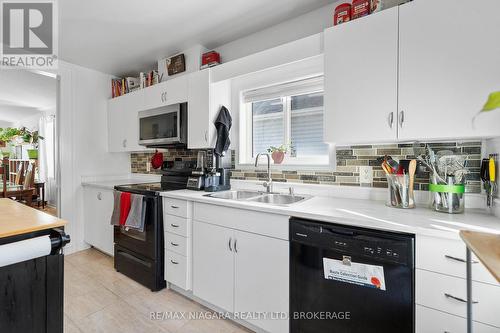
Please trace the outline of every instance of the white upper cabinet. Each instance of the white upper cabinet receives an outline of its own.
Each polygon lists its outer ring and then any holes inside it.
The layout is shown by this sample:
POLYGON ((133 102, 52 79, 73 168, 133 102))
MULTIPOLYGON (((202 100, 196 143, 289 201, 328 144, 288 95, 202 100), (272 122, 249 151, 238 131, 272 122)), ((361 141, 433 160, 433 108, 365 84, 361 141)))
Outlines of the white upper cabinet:
POLYGON ((144 105, 142 110, 146 110, 174 104, 186 102, 188 98, 188 75, 184 75, 160 83, 144 89, 144 105))
POLYGON ((135 91, 108 101, 108 143, 110 152, 125 152, 144 151, 148 149, 138 144, 139 140, 139 124, 138 115, 139 111, 151 109, 174 104, 187 102, 188 96, 188 75, 184 75, 141 90, 135 91))
POLYGON ((500 89, 500 45, 497 41, 500 34, 500 0, 480 0, 472 10, 468 3, 453 0, 417 0, 325 30, 325 141, 342 144, 420 140, 469 139, 500 136, 500 112, 483 113, 473 124, 473 118, 483 106, 489 94, 500 89))
POLYGON ((108 102, 108 147, 110 152, 126 152, 141 151, 145 150, 145 147, 138 145, 139 138, 138 115, 138 110, 142 107, 144 100, 144 95, 142 89, 116 98, 110 99, 108 102))
POLYGON ((394 141, 397 136, 397 97, 398 15, 398 7, 394 7, 384 11, 327 29, 324 34, 325 64, 325 90, 324 137, 326 142, 345 143, 379 142, 394 141))
POLYGON ((189 74, 188 87, 188 149, 214 148, 216 140, 216 129, 213 122, 216 118, 221 107, 224 106, 230 110, 231 92, 229 80, 211 83, 211 69, 207 69, 189 74))
POLYGON ((453 0, 416 0, 400 7, 400 71, 399 108, 404 114, 404 121, 399 132, 399 138, 404 140, 421 138, 438 139, 483 137, 500 135, 500 111, 481 115, 473 127, 472 118, 482 107, 486 101, 489 93, 500 90, 500 0, 482 0, 471 3, 453 0))

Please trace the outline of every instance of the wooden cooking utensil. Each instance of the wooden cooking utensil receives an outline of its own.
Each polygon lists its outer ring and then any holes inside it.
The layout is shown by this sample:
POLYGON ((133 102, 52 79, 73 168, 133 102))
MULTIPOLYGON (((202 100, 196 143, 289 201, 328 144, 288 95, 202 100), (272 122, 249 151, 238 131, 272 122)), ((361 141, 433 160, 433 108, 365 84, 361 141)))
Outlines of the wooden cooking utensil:
POLYGON ((409 177, 409 190, 410 198, 412 198, 413 197, 414 187, 415 171, 416 173, 417 161, 414 159, 410 161, 409 166, 409 171, 408 169, 409 177))

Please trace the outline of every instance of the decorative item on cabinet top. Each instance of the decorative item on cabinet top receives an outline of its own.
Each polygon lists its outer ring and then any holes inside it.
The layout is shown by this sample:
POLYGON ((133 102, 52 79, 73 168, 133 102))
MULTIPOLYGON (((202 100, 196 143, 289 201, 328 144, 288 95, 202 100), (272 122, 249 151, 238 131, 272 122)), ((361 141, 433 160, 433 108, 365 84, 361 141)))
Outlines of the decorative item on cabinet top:
POLYGON ((114 79, 111 80, 112 90, 112 98, 119 97, 134 91, 148 87, 161 82, 161 78, 158 73, 159 72, 154 70, 146 73, 141 72, 138 77, 129 77, 114 79))
MULTIPOLYGON (((275 182, 303 183, 308 184, 322 184, 344 186, 368 186, 360 183, 359 166, 373 166, 373 187, 386 188, 388 187, 384 172, 376 158, 386 154, 398 159, 413 159, 413 144, 403 144, 357 145, 337 147, 337 167, 335 171, 331 170, 272 170, 272 177, 275 182)), ((481 142, 475 141, 473 142, 434 142, 429 144, 435 151, 448 150, 468 155, 468 167, 469 173, 466 178, 465 187, 467 193, 481 193, 480 171, 481 155, 481 142)), ((255 169, 236 169, 235 154, 233 150, 231 178, 237 180, 267 180, 267 170, 255 169)), ((153 153, 131 153, 132 172, 145 174, 159 172, 154 170, 147 171, 147 166, 150 162, 153 153)), ((178 159, 196 161, 198 150, 180 149, 169 149, 164 151, 164 160, 171 160, 178 159)), ((425 173, 421 176, 416 176, 414 183, 414 189, 427 191, 429 187, 429 173, 425 173)))
POLYGON ((186 70, 186 66, 184 54, 179 54, 174 56, 167 59, 166 62, 168 71, 168 75, 171 76, 185 71, 186 70))
POLYGON ((347 2, 339 4, 335 9, 333 22, 335 26, 336 25, 347 22, 351 20, 372 14, 388 8, 393 7, 413 0, 353 0, 352 4, 347 2))

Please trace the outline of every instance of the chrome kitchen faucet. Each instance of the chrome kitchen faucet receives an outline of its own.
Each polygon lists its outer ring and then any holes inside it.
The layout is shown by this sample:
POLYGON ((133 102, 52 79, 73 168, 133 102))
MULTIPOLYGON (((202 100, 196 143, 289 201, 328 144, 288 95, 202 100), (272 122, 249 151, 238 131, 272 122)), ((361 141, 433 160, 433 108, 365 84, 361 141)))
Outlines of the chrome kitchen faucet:
POLYGON ((267 158, 267 172, 268 174, 267 181, 263 183, 263 185, 266 189, 266 192, 269 193, 273 192, 273 182, 271 177, 270 162, 271 159, 270 154, 266 153, 258 153, 255 160, 255 167, 259 166, 258 165, 259 158, 261 155, 265 155, 267 158))

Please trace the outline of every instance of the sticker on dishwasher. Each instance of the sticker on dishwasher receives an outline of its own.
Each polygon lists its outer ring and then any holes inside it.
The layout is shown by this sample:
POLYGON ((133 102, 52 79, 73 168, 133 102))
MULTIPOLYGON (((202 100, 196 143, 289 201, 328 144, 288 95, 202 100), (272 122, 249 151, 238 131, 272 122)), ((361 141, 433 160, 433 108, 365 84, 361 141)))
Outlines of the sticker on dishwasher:
POLYGON ((383 266, 379 266, 357 263, 351 262, 349 256, 348 259, 344 258, 344 260, 338 260, 327 258, 323 258, 324 270, 324 279, 333 280, 362 286, 366 287, 379 289, 385 291, 386 289, 384 275, 384 270, 383 266))

